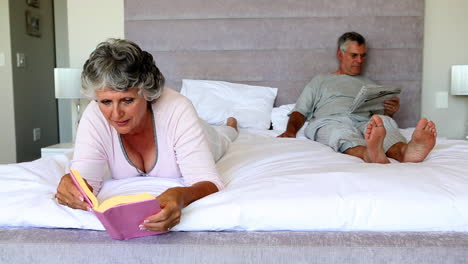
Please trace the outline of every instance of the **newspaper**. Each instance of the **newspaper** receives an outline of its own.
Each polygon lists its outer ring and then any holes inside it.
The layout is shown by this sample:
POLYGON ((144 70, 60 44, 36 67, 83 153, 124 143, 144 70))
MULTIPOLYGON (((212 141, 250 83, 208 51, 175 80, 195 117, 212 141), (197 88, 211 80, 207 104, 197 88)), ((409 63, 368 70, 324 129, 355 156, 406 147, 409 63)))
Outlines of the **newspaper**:
POLYGON ((384 101, 389 100, 394 97, 398 97, 401 92, 402 88, 401 86, 377 85, 364 85, 356 96, 350 109, 350 113, 354 113, 361 112, 381 110, 384 109, 384 101))

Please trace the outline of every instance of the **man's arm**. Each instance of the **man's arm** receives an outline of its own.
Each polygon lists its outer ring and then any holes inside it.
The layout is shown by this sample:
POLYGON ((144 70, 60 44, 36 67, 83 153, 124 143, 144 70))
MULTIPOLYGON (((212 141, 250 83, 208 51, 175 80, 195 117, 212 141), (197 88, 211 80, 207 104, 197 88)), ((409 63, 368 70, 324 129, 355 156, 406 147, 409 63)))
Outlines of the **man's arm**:
POLYGON ((306 117, 300 113, 298 112, 293 112, 290 116, 288 122, 286 131, 278 136, 278 137, 282 137, 295 138, 297 133, 302 127, 306 121, 306 117))

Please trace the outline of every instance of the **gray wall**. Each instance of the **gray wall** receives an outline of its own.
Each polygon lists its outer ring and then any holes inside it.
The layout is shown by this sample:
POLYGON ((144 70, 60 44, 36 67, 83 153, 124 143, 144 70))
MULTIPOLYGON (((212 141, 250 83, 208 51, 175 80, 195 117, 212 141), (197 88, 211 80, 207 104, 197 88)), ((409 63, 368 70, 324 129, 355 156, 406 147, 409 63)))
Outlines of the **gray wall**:
POLYGON ((280 88, 276 104, 294 103, 306 83, 317 74, 335 71, 338 67, 335 55, 337 37, 347 31, 357 31, 367 37, 370 56, 368 62, 367 75, 378 82, 385 84, 402 84, 405 89, 402 96, 402 107, 396 118, 401 127, 414 126, 420 115, 423 25, 424 15, 424 0, 286 0, 282 1, 260 0, 255 1, 243 0, 194 0, 190 1, 178 0, 167 1, 141 0, 125 0, 125 36, 139 44, 155 56, 156 62, 167 78, 169 86, 180 90, 181 78, 222 80, 236 82, 270 86, 280 88))
POLYGON ((53 69, 55 65, 53 18, 53 7, 52 0, 41 0, 39 9, 27 6, 25 1, 9 0, 10 19, 11 45, 13 57, 13 73, 14 103, 16 138, 17 162, 34 160, 40 157, 40 148, 50 145, 58 143, 57 107, 54 92, 53 69), (40 24, 42 35, 40 38, 34 37, 26 34, 26 24, 25 13, 27 9, 40 15, 40 24), (26 68, 19 68, 15 66, 16 60, 16 52, 26 53, 26 68), (41 140, 34 142, 33 140, 33 128, 41 128, 41 140))

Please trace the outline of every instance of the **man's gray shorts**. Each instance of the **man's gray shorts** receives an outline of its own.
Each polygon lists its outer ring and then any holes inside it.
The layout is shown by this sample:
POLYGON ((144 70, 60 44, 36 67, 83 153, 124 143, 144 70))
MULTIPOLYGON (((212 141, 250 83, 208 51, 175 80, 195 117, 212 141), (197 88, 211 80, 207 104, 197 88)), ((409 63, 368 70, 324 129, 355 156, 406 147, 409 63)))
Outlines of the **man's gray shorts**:
MULTIPOLYGON (((338 152, 343 152, 350 148, 358 146, 366 146, 364 135, 368 123, 370 119, 351 115, 349 116, 334 116, 312 121, 305 130, 305 134, 308 138, 331 147, 338 152)), ((383 146, 385 153, 392 146, 397 143, 400 142, 406 143, 406 140, 399 131, 398 126, 392 118, 384 115, 378 115, 382 118, 384 126, 386 129, 386 136, 384 140, 383 146)))

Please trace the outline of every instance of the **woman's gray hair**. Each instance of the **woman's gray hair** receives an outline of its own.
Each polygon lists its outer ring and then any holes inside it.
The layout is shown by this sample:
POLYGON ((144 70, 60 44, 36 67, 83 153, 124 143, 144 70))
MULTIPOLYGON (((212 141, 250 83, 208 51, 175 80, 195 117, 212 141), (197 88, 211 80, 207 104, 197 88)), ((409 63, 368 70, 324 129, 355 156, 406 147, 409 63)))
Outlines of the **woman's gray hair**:
POLYGON ((338 49, 345 53, 349 42, 353 42, 353 41, 358 43, 358 45, 361 45, 366 43, 365 39, 363 36, 356 32, 347 32, 345 33, 339 37, 338 42, 338 49))
POLYGON ((122 92, 127 91, 132 88, 139 88, 139 92, 146 100, 151 102, 159 97, 164 86, 165 78, 156 66, 151 54, 143 50, 136 44, 128 40, 118 39, 108 39, 107 41, 100 43, 90 55, 89 59, 85 62, 81 77, 82 87, 81 92, 89 98, 95 99, 95 92, 107 88, 122 92))

